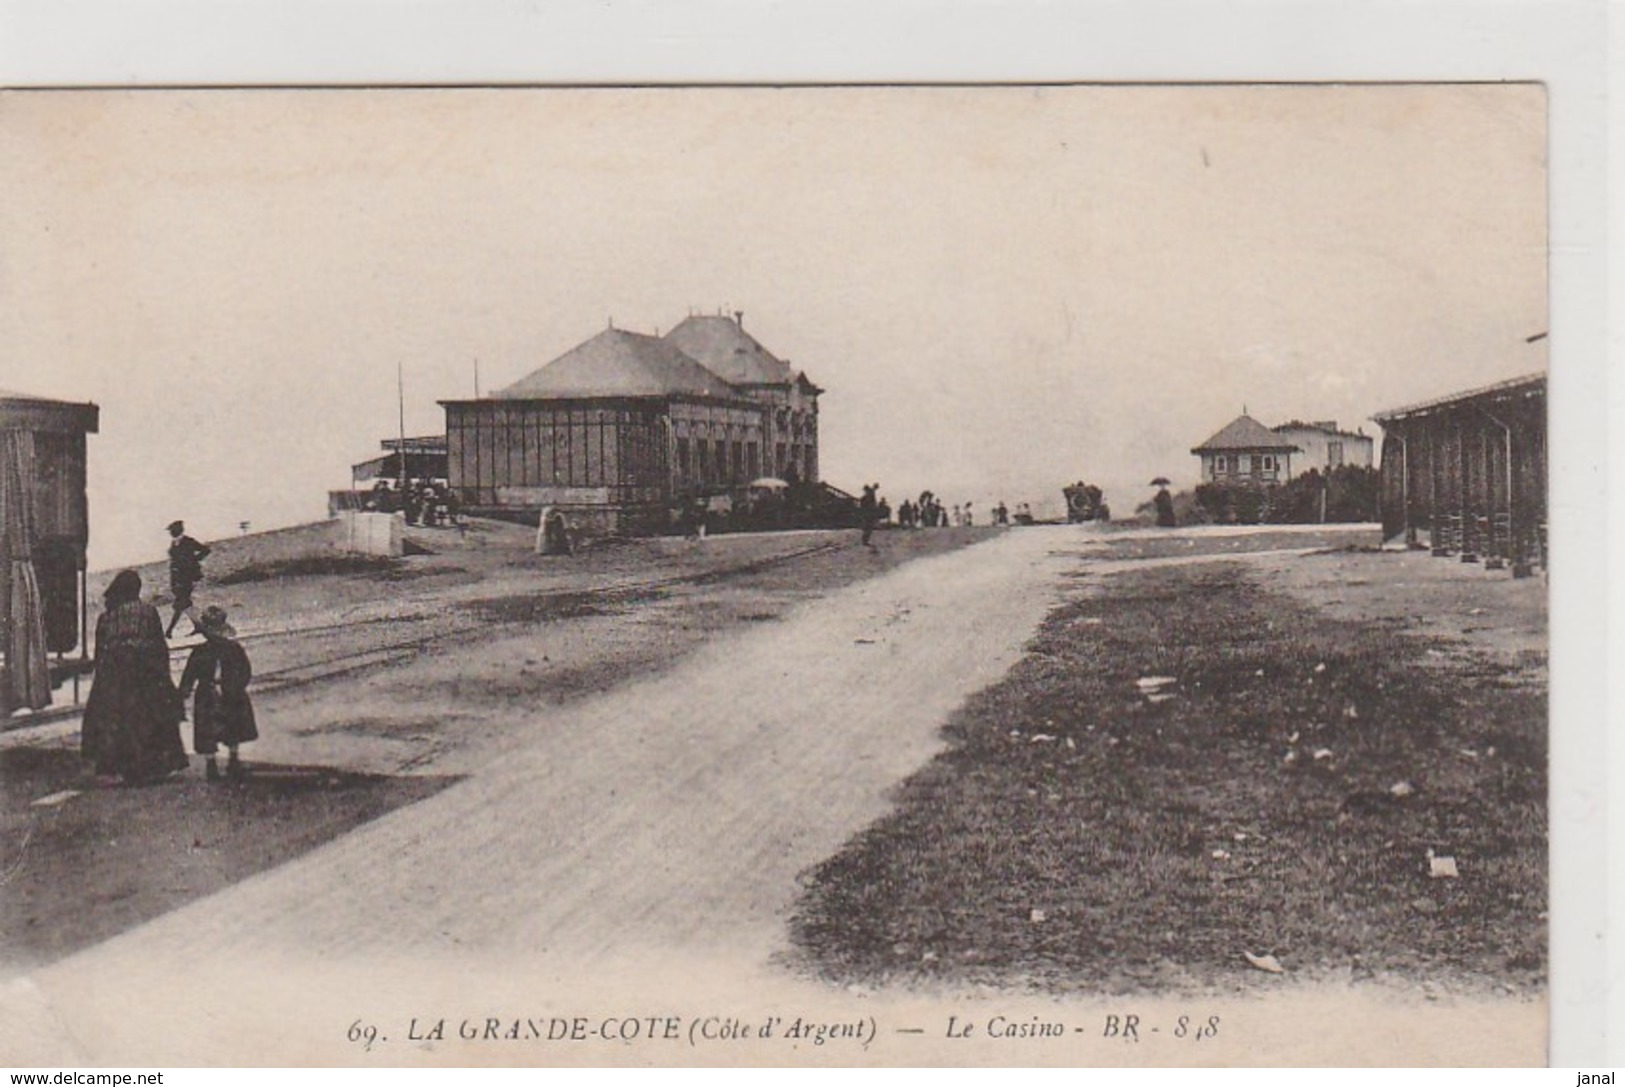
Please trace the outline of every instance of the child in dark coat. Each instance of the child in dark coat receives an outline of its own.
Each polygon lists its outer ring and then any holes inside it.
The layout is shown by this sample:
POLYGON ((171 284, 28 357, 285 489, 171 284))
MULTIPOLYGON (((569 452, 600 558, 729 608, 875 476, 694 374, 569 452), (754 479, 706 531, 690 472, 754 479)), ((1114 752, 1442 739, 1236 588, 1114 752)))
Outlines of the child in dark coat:
POLYGON ((202 612, 197 624, 206 641, 191 652, 183 673, 181 685, 182 698, 193 695, 194 751, 206 757, 206 777, 213 782, 221 777, 215 759, 219 745, 224 744, 229 752, 226 774, 233 779, 244 776, 237 747, 258 737, 254 712, 247 690, 252 674, 250 662, 222 608, 212 605, 202 612))

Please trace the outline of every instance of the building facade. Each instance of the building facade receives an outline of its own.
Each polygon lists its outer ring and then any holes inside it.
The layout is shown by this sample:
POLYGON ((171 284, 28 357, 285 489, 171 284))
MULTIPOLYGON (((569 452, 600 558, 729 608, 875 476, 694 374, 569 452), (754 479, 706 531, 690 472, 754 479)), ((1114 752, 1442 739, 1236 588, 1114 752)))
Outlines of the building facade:
POLYGON ((1295 445, 1301 451, 1292 458, 1290 479, 1313 468, 1324 474, 1340 467, 1372 468, 1375 463, 1375 441, 1361 431, 1352 432, 1339 429, 1335 421, 1300 422, 1294 421, 1271 428, 1273 432, 1295 445))
POLYGON ((1527 576, 1535 565, 1547 565, 1547 450, 1546 376, 1543 372, 1373 415, 1384 431, 1381 467, 1384 535, 1389 538, 1402 536, 1413 545, 1429 547, 1437 557, 1460 555, 1461 562, 1483 562, 1488 569, 1511 568, 1515 576, 1527 576))
POLYGON ((1374 465, 1375 442, 1361 431, 1350 432, 1339 429, 1334 421, 1290 422, 1270 428, 1244 413, 1190 452, 1201 459, 1201 479, 1202 483, 1267 485, 1284 483, 1313 469, 1323 474, 1344 466, 1370 468, 1374 465))
POLYGON ((1302 457, 1303 450, 1288 437, 1276 433, 1245 413, 1190 451, 1201 460, 1201 482, 1224 485, 1270 485, 1284 482, 1292 477, 1295 457, 1302 457))
POLYGON ((765 406, 761 441, 763 474, 791 481, 815 482, 819 479, 817 398, 822 391, 787 361, 776 357, 744 331, 742 312, 732 316, 690 315, 664 338, 753 401, 765 406))
POLYGON ((448 480, 467 511, 530 520, 547 507, 560 508, 576 531, 598 534, 635 534, 664 530, 674 504, 684 497, 747 484, 763 475, 815 483, 818 474, 817 417, 819 388, 743 332, 742 315, 690 317, 664 338, 609 328, 512 385, 477 400, 445 401, 448 480))

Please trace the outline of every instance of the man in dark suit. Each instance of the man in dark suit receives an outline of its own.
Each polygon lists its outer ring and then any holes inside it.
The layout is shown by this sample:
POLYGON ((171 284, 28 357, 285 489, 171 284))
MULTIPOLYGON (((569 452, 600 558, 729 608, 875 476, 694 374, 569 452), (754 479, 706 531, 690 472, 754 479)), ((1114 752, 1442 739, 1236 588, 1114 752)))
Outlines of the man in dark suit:
POLYGON ((190 615, 193 608, 193 589, 203 578, 202 562, 210 553, 211 549, 185 534, 184 522, 176 520, 167 527, 172 539, 169 549, 170 583, 174 599, 173 612, 165 636, 170 638, 182 614, 190 615))
POLYGON ((877 499, 878 483, 863 486, 859 507, 859 517, 862 545, 873 548, 871 538, 878 516, 878 503, 877 499))

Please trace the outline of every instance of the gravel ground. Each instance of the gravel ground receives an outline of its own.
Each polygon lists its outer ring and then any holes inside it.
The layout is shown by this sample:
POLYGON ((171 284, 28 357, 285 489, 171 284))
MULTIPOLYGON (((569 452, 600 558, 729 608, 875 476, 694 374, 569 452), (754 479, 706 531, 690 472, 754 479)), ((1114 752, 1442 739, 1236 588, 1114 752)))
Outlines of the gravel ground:
MULTIPOLYGON (((385 572, 245 581, 226 589, 257 670, 256 707, 262 738, 242 749, 254 773, 241 788, 208 785, 201 764, 158 787, 98 790, 78 757, 77 718, 0 735, 0 975, 33 969, 265 871, 543 739, 546 714, 669 670, 706 643, 735 629, 766 630, 806 600, 929 555, 953 551, 987 537, 987 530, 881 534, 874 550, 855 547, 854 532, 715 537, 699 547, 661 539, 603 548, 564 561, 528 554, 529 533, 486 522, 461 538, 443 534, 441 555, 411 558, 385 572), (360 669, 278 689, 275 674, 320 675, 332 659, 360 669), (406 650, 381 661, 368 650, 405 644, 406 650)), ((320 552, 321 533, 309 528, 233 541, 219 549, 232 571, 320 552)))
MULTIPOLYGON (((782 967, 800 879, 893 809, 897 786, 943 750, 942 726, 969 697, 1003 679, 1051 610, 1089 593, 1112 559, 1078 557, 1091 526, 1011 531, 966 549, 885 569, 885 552, 819 556, 837 569, 884 574, 838 586, 774 584, 772 572, 699 584, 686 620, 692 640, 669 668, 646 675, 614 664, 559 703, 508 692, 501 704, 506 726, 482 735, 477 725, 444 731, 480 737, 435 751, 425 767, 468 770, 465 779, 283 864, 0 987, 16 1061, 92 1064, 642 1064, 1517 1063, 1538 1062, 1544 1030, 1539 1002, 1357 989, 1326 981, 1285 981, 1277 993, 1189 1002, 1163 994, 1138 997, 1132 1005, 1084 993, 1062 1000, 993 986, 922 992, 812 981, 782 967), (675 1016, 689 1026, 708 1016, 865 1025, 867 1041, 762 1039, 689 1046, 613 1042, 596 1033, 579 1045, 459 1040, 458 1023, 500 1016, 515 1024, 571 1016, 675 1016), (1064 1023, 1064 1039, 991 1042, 986 1034, 995 1019, 1064 1023), (1108 1016, 1129 1011, 1166 1032, 1139 1045, 1110 1034, 1108 1016), (1172 1040, 1181 1018, 1223 1029, 1172 1040), (979 1040, 955 1047, 946 1034, 974 1020, 979 1040), (425 1038, 436 1017, 448 1018, 449 1036, 425 1038)), ((373 691, 380 703, 422 707, 509 640, 504 631, 466 647, 453 641, 407 666, 381 670, 419 688, 411 699, 373 691)), ((542 624, 529 649, 541 665, 573 645, 588 668, 598 636, 547 638, 574 623, 645 627, 657 645, 685 626, 659 617, 671 597, 620 612, 542 624)), ((338 683, 320 704, 336 715, 375 716, 364 690, 338 683)), ((356 766, 406 753, 357 729, 343 733, 356 766)), ((1282 562, 1266 550, 1239 562, 1282 562)))

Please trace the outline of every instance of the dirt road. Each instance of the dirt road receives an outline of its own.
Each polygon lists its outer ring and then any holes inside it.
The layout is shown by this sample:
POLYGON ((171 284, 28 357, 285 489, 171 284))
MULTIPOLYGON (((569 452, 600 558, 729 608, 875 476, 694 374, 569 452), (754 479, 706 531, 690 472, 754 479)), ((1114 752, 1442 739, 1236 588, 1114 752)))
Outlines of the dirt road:
POLYGON ((218 1037, 218 1052, 154 1032, 131 997, 177 972, 201 1005, 217 1002, 194 984, 223 953, 235 964, 405 963, 449 953, 527 962, 549 974, 599 976, 613 965, 714 957, 760 966, 778 945, 798 874, 884 810, 886 789, 932 755, 940 722, 965 696, 1002 675, 1056 596, 1055 532, 1024 530, 964 551, 919 561, 806 606, 785 621, 710 645, 672 674, 538 719, 522 730, 530 739, 455 788, 379 821, 316 853, 58 964, 35 979, 52 1005, 74 1008, 70 1033, 85 1054, 152 1052, 154 1060, 226 1059, 234 1040, 218 1037))
MULTIPOLYGON (((979 546, 913 563, 707 645, 669 674, 570 706, 540 709, 515 732, 525 737, 462 783, 303 857, 3 987, 0 1008, 10 1062, 143 1065, 402 1063, 504 1064, 953 1062, 963 1064, 1380 1061, 1431 1042, 1430 1060, 1496 1063, 1496 1039, 1528 1039, 1529 1006, 1464 1008, 1448 1025, 1379 994, 1310 993, 1223 1009, 1227 1033, 1204 1051, 1128 1047, 1102 1030, 1109 1009, 1018 994, 899 994, 833 991, 775 967, 798 876, 887 809, 887 790, 937 751, 942 720, 970 694, 1001 677, 1067 584, 1081 528, 1012 531, 979 546), (952 1012, 992 1020, 1062 1023, 1061 1043, 988 1043, 944 1050, 944 1026, 952 1012), (1366 1023, 1386 1044, 1325 1037, 1324 1022, 1366 1023), (785 1036, 786 1025, 802 1018, 838 1029, 827 1041, 785 1036), (755 1024, 756 1036, 714 1037, 731 1018, 755 1024), (768 1015, 780 1016, 775 1038, 759 1036, 768 1015)), ((1197 1011, 1170 999, 1142 1002, 1133 1011, 1174 1024, 1197 1011)))

